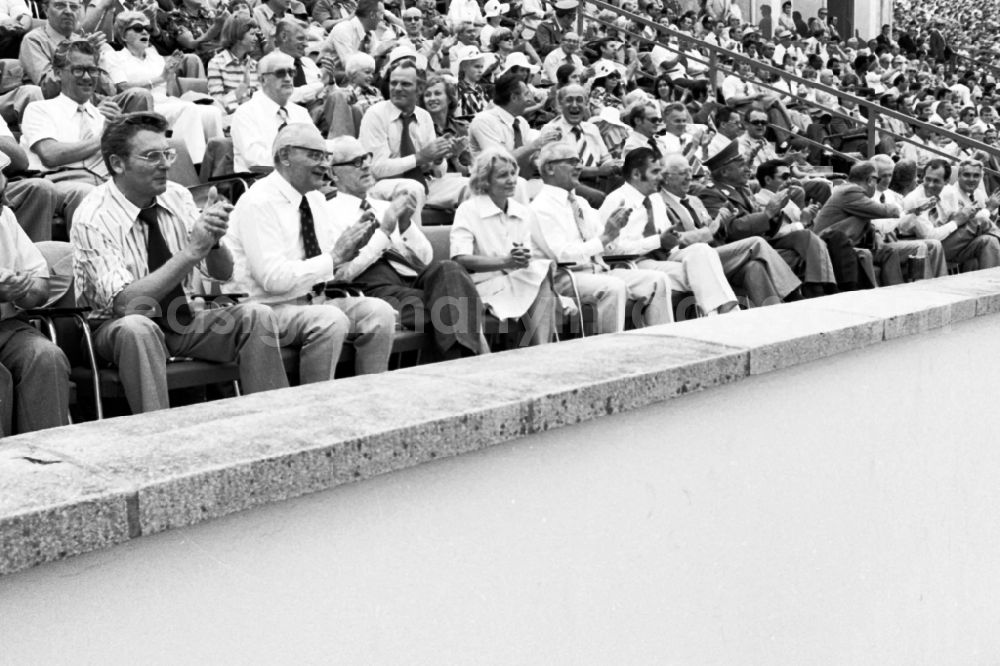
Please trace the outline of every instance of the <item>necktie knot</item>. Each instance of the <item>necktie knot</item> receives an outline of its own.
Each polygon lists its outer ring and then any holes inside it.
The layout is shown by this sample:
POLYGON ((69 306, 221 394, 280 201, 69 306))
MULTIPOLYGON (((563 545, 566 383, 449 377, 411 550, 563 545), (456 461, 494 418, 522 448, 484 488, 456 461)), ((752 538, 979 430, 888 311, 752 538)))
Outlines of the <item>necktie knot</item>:
POLYGON ((289 116, 287 108, 281 105, 277 111, 277 116, 280 122, 279 131, 285 127, 288 124, 289 116))
POLYGON ((571 128, 571 132, 576 139, 578 140, 583 137, 582 136, 582 130, 578 125, 571 128))

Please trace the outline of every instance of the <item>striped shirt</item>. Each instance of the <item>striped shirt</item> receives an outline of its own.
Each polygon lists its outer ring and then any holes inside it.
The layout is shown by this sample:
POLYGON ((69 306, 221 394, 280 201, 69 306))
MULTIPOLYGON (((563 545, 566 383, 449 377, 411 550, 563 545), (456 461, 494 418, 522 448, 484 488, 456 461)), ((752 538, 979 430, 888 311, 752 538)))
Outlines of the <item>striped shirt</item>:
MULTIPOLYGON (((74 275, 79 306, 91 306, 90 318, 113 318, 113 303, 116 296, 130 284, 148 275, 147 226, 138 220, 140 209, 128 200, 111 180, 94 189, 83 201, 75 213, 71 230, 71 241, 74 247, 74 275)), ((177 183, 168 182, 166 192, 155 198, 159 207, 157 219, 169 250, 174 255, 187 246, 189 234, 200 214, 189 192, 177 183)), ((193 271, 184 281, 185 292, 191 295, 197 273, 193 271)))
POLYGON ((214 56, 207 65, 207 80, 209 94, 222 104, 228 113, 235 111, 239 103, 236 97, 236 89, 244 83, 248 88, 248 94, 255 92, 259 87, 259 81, 257 61, 247 55, 240 62, 229 50, 223 50, 214 56))

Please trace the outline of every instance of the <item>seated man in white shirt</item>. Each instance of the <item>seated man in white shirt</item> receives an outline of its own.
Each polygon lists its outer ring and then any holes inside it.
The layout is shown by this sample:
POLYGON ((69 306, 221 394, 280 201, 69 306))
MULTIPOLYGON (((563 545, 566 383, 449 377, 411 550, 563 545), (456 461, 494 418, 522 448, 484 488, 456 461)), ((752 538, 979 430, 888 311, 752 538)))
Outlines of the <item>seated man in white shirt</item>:
POLYGON ((623 115, 622 120, 632 128, 625 141, 621 154, 625 156, 634 149, 645 147, 652 150, 657 159, 661 159, 669 152, 663 140, 662 133, 664 128, 663 121, 659 106, 645 100, 634 103, 623 115))
POLYGON ((606 194, 597 186, 604 185, 602 181, 618 174, 621 169, 621 161, 612 157, 597 126, 593 123, 586 120, 590 115, 589 98, 585 89, 580 85, 570 84, 559 89, 557 95, 561 115, 544 125, 543 130, 554 130, 560 136, 562 141, 574 147, 581 162, 580 184, 576 189, 576 193, 588 201, 594 207, 600 206, 606 194))
POLYGON ((447 173, 446 159, 459 154, 465 147, 465 139, 461 137, 437 137, 430 113, 416 105, 423 92, 423 81, 415 63, 407 59, 396 63, 389 72, 390 99, 373 105, 363 116, 359 132, 359 139, 367 151, 373 154, 372 172, 376 179, 375 195, 386 199, 399 186, 399 180, 412 181, 404 184, 419 194, 418 209, 426 203, 446 208, 456 208, 468 181, 458 174, 447 173))
POLYGON ((295 90, 294 83, 295 70, 293 57, 279 51, 274 51, 260 59, 258 67, 261 86, 248 101, 238 107, 232 116, 231 129, 234 151, 234 170, 238 173, 252 171, 269 172, 274 164, 272 149, 276 135, 281 128, 292 123, 313 123, 309 113, 304 107, 292 103, 290 99, 295 90))
POLYGON ((688 243, 707 244, 715 250, 721 262, 724 273, 731 285, 742 287, 754 307, 779 303, 798 289, 801 283, 780 254, 758 235, 729 240, 729 225, 735 218, 731 212, 720 212, 713 220, 700 198, 689 193, 693 180, 691 167, 682 155, 672 154, 663 159, 664 167, 660 196, 666 206, 667 223, 673 223, 674 234, 688 243))
MULTIPOLYGON (((694 293, 696 303, 707 315, 726 313, 738 307, 737 299, 727 279, 718 253, 699 236, 700 232, 687 233, 670 217, 665 203, 659 191, 664 172, 663 161, 657 159, 650 148, 638 148, 627 155, 623 169, 626 181, 621 187, 609 194, 600 209, 601 220, 607 222, 619 207, 624 206, 630 210, 629 218, 617 238, 611 243, 609 254, 631 254, 643 256, 637 263, 638 267, 661 271, 669 277, 671 289, 694 293)), ((667 158, 684 158, 675 153, 667 158)))
MULTIPOLYGON (((670 289, 666 276, 662 272, 648 270, 610 269, 602 258, 605 248, 613 243, 623 225, 627 223, 630 211, 622 205, 612 213, 602 228, 599 216, 586 201, 574 194, 580 167, 579 159, 572 147, 558 142, 544 146, 538 156, 538 167, 544 186, 529 205, 535 215, 531 223, 532 245, 539 255, 559 263, 571 262, 578 291, 583 303, 595 306, 597 313, 596 334, 624 331, 627 300, 634 302, 642 319, 635 324, 650 326, 673 321, 670 289)), ((556 291, 564 296, 572 296, 572 284, 565 272, 558 272, 555 283, 556 291)))
MULTIPOLYGON (((69 364, 63 352, 28 322, 18 317, 19 310, 42 306, 49 294, 48 267, 42 255, 18 225, 11 211, 5 208, 0 215, 0 437, 12 434, 68 424, 69 382, 69 364)), ((0 152, 0 172, 11 164, 10 159, 0 152)), ((0 196, 6 184, 6 177, 0 173, 0 196)))
POLYGON ((469 147, 474 157, 488 147, 501 147, 511 154, 518 163, 521 172, 530 174, 533 170, 532 159, 543 145, 559 139, 559 134, 551 129, 541 132, 532 129, 523 116, 525 109, 531 105, 530 92, 519 73, 508 72, 498 77, 494 84, 493 104, 475 116, 469 125, 469 147))
POLYGON ((116 364, 128 403, 134 413, 169 408, 166 366, 170 355, 220 362, 238 361, 242 390, 249 393, 287 386, 287 379, 275 338, 274 320, 270 309, 254 303, 240 303, 224 308, 192 309, 188 297, 204 279, 219 281, 231 278, 234 257, 218 242, 226 232, 231 204, 211 197, 200 213, 187 189, 167 180, 167 171, 177 156, 167 143, 165 118, 155 113, 127 114, 106 127, 100 147, 113 179, 95 188, 79 207, 77 222, 71 230, 76 291, 79 305, 91 307, 90 318, 98 325, 93 338, 96 353, 116 364))
POLYGON ((90 101, 100 70, 97 64, 97 54, 89 42, 74 42, 59 49, 54 58, 54 70, 61 83, 61 93, 55 98, 31 103, 26 109, 22 123, 21 143, 28 154, 29 168, 43 171, 46 178, 54 184, 58 198, 57 208, 69 228, 78 205, 93 188, 107 179, 108 171, 100 149, 100 139, 106 120, 116 120, 122 112, 115 102, 105 98, 97 108, 90 101))
MULTIPOLYGON (((947 264, 941 241, 933 238, 914 239, 899 239, 897 228, 907 220, 912 224, 912 217, 919 214, 922 210, 908 210, 904 208, 904 196, 889 187, 897 164, 887 155, 877 153, 869 161, 875 165, 878 181, 874 197, 879 203, 893 205, 901 212, 900 216, 889 218, 871 220, 885 247, 899 258, 902 268, 908 272, 911 279, 931 278, 947 275, 947 264), (922 272, 916 274, 910 273, 910 269, 922 264, 922 272), (911 257, 921 259, 920 264, 912 264, 908 261, 911 257)), ((924 203, 927 208, 932 204, 924 203)))
MULTIPOLYGON (((273 148, 274 172, 254 183, 240 199, 232 213, 230 230, 223 243, 233 252, 235 264, 233 288, 250 293, 251 301, 271 305, 277 322, 280 344, 299 348, 299 381, 307 383, 333 379, 344 340, 351 339, 356 351, 355 368, 357 375, 386 371, 395 328, 395 312, 389 304, 379 299, 362 297, 326 298, 322 287, 364 247, 379 226, 373 215, 365 215, 345 229, 334 222, 325 197, 319 191, 327 174, 329 159, 324 138, 311 123, 292 123, 278 131, 273 148)), ((390 213, 397 216, 402 210, 394 204, 390 213)))
POLYGON ((904 236, 912 235, 918 238, 933 238, 941 241, 947 261, 960 264, 976 259, 980 269, 1000 266, 1000 241, 994 233, 996 227, 991 220, 999 204, 994 200, 987 202, 984 207, 964 203, 953 189, 947 191, 945 186, 951 176, 951 164, 943 159, 933 159, 928 163, 924 173, 923 183, 904 198, 903 205, 904 210, 920 212, 899 225, 899 233, 904 236))
POLYGON ((354 137, 339 137, 326 143, 330 152, 332 180, 337 189, 336 195, 327 202, 330 224, 345 229, 371 210, 379 227, 355 259, 335 269, 335 278, 360 283, 366 295, 383 299, 397 309, 403 328, 433 333, 436 356, 444 360, 488 352, 482 329, 483 306, 475 286, 466 271, 452 260, 434 261, 432 247, 420 228, 412 219, 416 198, 404 189, 395 194, 391 203, 368 197, 375 180, 371 174, 371 156, 354 137))
POLYGON ((562 35, 560 46, 546 55, 542 64, 542 68, 549 81, 556 82, 556 73, 559 67, 565 64, 571 64, 580 69, 584 69, 584 62, 577 53, 580 46, 580 36, 574 32, 568 32, 562 35))
POLYGON ((293 57, 293 84, 294 88, 289 101, 304 107, 314 116, 323 107, 323 93, 325 88, 331 81, 329 72, 320 69, 314 61, 305 54, 309 39, 304 26, 298 21, 287 18, 277 23, 274 37, 276 50, 293 57))

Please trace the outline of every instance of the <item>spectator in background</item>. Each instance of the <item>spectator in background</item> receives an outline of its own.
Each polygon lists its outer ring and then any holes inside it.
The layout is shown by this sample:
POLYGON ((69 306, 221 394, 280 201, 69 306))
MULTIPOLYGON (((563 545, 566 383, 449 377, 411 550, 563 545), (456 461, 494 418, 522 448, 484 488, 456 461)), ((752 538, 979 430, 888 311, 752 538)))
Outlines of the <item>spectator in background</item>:
POLYGON ((125 11, 118 14, 114 23, 116 32, 122 37, 125 45, 121 51, 105 52, 104 59, 109 76, 119 91, 123 92, 134 87, 150 89, 156 112, 164 116, 170 124, 173 136, 183 141, 193 163, 198 164, 202 162, 207 141, 214 138, 223 136, 223 114, 215 105, 199 105, 180 99, 181 92, 177 78, 181 64, 179 56, 171 56, 165 59, 149 44, 150 21, 143 13, 131 11, 125 11))
POLYGON ((259 63, 260 89, 233 113, 231 131, 234 150, 234 168, 237 173, 255 169, 270 170, 274 163, 271 150, 278 131, 286 125, 292 123, 312 124, 311 117, 305 108, 289 101, 294 91, 294 63, 292 57, 278 50, 263 57, 259 63))
POLYGON ((221 49, 209 62, 207 68, 207 80, 209 92, 219 105, 223 107, 227 114, 232 114, 238 106, 248 101, 259 88, 259 80, 257 56, 260 50, 261 38, 257 25, 249 15, 239 11, 227 19, 221 30, 221 49))

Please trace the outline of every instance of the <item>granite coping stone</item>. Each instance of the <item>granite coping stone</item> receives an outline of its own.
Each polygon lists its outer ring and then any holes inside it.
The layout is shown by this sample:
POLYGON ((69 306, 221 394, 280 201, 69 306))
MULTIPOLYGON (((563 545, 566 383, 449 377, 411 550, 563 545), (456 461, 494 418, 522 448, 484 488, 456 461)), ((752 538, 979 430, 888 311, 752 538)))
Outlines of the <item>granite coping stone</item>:
POLYGON ((856 292, 698 320, 347 379, 11 437, 0 442, 0 574, 253 507, 482 448, 544 430, 633 409, 740 379, 1000 311, 1000 268, 865 292, 856 292))

